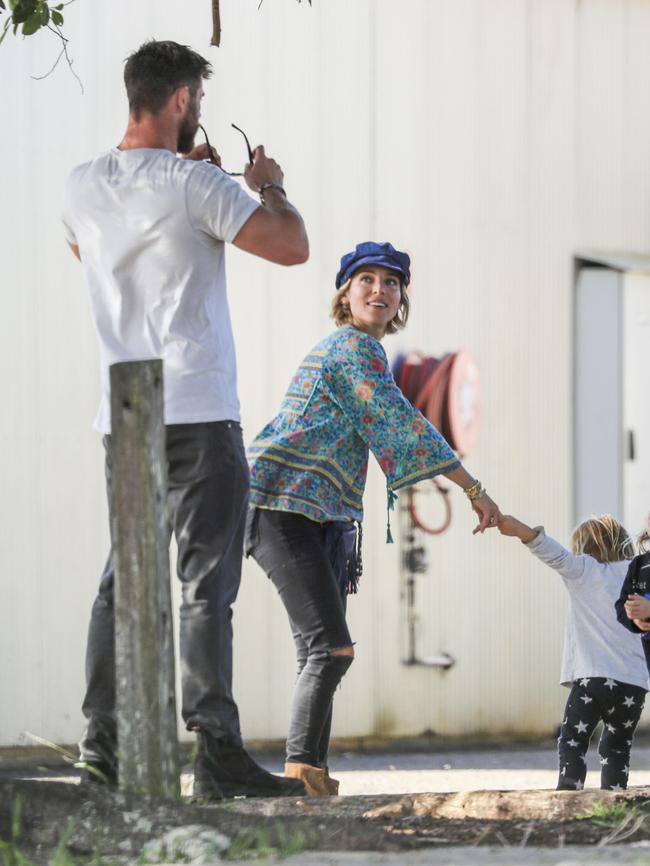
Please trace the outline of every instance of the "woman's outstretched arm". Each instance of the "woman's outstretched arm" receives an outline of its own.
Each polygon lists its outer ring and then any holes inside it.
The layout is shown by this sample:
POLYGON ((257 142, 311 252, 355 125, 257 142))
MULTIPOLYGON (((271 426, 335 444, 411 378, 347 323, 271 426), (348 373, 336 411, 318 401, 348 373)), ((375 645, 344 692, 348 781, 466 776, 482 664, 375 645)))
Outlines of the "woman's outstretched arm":
POLYGON ((497 526, 502 516, 496 503, 490 498, 477 480, 473 478, 462 465, 444 473, 445 477, 463 489, 464 492, 470 491, 478 486, 483 492, 475 498, 470 497, 471 507, 479 517, 479 524, 473 529, 473 534, 484 532, 487 528, 493 528, 497 526))
POLYGON ((374 453, 392 489, 397 490, 440 474, 467 491, 473 509, 480 519, 473 534, 498 525, 500 511, 481 486, 463 467, 444 437, 405 397, 394 381, 384 350, 376 339, 364 333, 349 329, 341 332, 337 346, 323 362, 323 383, 328 396, 336 403, 359 435, 374 453))

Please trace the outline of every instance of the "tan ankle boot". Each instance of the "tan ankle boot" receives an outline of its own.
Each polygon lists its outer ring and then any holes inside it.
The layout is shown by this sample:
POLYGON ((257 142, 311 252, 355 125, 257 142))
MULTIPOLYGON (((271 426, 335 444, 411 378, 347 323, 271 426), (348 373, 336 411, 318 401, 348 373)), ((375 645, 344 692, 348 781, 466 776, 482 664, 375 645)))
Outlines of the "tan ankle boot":
POLYGON ((325 772, 325 784, 327 788, 329 795, 335 796, 339 796, 339 780, 332 778, 329 774, 328 768, 324 768, 325 772))
MULTIPOLYGON (((301 763, 289 762, 285 764, 285 769, 284 773, 285 777, 299 779, 305 784, 308 796, 326 796, 334 794, 332 787, 333 780, 329 779, 324 769, 301 763)), ((336 789, 338 792, 338 783, 336 783, 336 789)))

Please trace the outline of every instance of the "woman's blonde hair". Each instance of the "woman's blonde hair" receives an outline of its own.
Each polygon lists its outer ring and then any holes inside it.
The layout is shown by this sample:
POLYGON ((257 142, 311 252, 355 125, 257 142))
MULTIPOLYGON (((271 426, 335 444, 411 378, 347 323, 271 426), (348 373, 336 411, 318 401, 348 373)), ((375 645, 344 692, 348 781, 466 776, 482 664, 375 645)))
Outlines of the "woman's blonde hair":
POLYGON ((634 545, 628 533, 622 525, 611 515, 592 516, 586 520, 575 529, 571 537, 571 549, 576 554, 587 554, 601 563, 615 562, 632 559, 635 555, 634 545))
MULTIPOLYGON (((352 317, 349 305, 343 302, 344 297, 346 296, 351 284, 352 278, 350 278, 339 288, 334 296, 331 306, 331 316, 338 327, 350 323, 352 317)), ((407 291, 402 280, 400 278, 400 304, 396 314, 386 327, 386 334, 392 334, 405 327, 407 322, 410 310, 410 302, 407 291)))

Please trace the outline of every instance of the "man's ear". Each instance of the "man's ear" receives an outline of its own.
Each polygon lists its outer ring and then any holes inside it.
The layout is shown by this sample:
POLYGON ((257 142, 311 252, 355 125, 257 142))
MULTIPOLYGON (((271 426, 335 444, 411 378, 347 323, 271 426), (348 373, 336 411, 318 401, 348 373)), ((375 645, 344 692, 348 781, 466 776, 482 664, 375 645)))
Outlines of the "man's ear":
POLYGON ((181 114, 184 114, 191 99, 189 85, 185 84, 177 88, 172 97, 173 105, 181 114))

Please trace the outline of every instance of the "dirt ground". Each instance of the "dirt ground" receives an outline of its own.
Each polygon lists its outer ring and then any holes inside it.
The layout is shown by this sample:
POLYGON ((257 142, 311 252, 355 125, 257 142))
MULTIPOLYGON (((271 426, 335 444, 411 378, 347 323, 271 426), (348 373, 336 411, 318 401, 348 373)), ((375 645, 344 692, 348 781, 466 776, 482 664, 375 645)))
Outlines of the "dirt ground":
MULTIPOLYGON (((104 791, 101 786, 81 787, 74 771, 62 767, 37 770, 38 760, 19 765, 0 761, 0 837, 6 840, 11 834, 12 811, 18 797, 22 804, 21 850, 36 864, 47 864, 69 821, 75 822, 68 847, 78 862, 100 850, 110 863, 131 863, 146 842, 175 826, 200 825, 216 828, 233 842, 233 850, 243 860, 250 854, 289 854, 295 849, 314 860, 319 851, 322 863, 339 864, 332 852, 378 852, 415 857, 420 850, 480 851, 513 852, 541 848, 579 852, 577 846, 592 846, 600 864, 604 850, 613 851, 620 845, 640 845, 626 862, 650 865, 650 815, 650 788, 639 784, 622 793, 600 792, 596 787, 580 792, 554 792, 555 760, 552 748, 498 750, 360 753, 340 752, 334 760, 346 797, 234 801, 213 805, 150 802, 104 791), (525 788, 532 778, 546 782, 546 788, 525 788)), ((640 746, 636 754, 636 782, 650 781, 650 748, 640 746)), ((280 757, 261 755, 268 768, 280 771, 280 757)), ((590 785, 598 785, 597 759, 592 757, 590 785)), ((495 856, 490 862, 512 862, 495 856)), ((575 862, 568 858, 544 862, 575 862)), ((190 778, 185 775, 185 785, 189 790, 190 778)))
POLYGON ((11 807, 19 797, 22 803, 21 851, 37 864, 51 863, 52 854, 70 820, 76 824, 67 846, 75 858, 90 858, 97 850, 112 863, 129 863, 136 859, 144 844, 174 827, 197 825, 212 827, 228 837, 244 859, 251 853, 305 851, 320 852, 363 851, 411 853, 423 848, 448 846, 514 848, 589 846, 612 846, 622 842, 639 843, 650 839, 650 789, 638 788, 622 794, 608 792, 604 795, 567 792, 472 792, 467 794, 367 795, 333 798, 258 800, 237 800, 215 805, 147 802, 68 782, 0 780, 0 837, 7 840, 11 833, 11 807))

